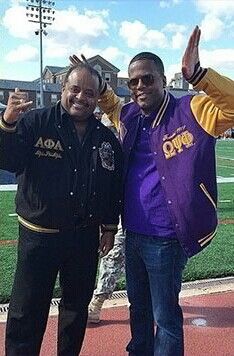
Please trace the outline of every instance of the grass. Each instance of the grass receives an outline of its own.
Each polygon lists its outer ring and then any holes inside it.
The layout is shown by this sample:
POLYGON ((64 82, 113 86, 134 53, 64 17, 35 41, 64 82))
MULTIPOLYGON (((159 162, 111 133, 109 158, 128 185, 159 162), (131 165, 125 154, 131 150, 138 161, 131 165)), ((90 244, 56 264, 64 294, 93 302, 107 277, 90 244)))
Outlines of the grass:
POLYGON ((189 281, 212 278, 232 276, 234 273, 234 261, 233 257, 234 245, 234 225, 219 225, 218 233, 211 244, 199 254, 194 256, 188 261, 183 277, 183 281, 189 281))
POLYGON ((15 213, 15 205, 14 200, 16 192, 12 191, 1 191, 0 194, 0 199, 1 213, 2 221, 0 224, 0 232, 1 230, 0 236, 0 240, 13 240, 18 238, 18 228, 17 217, 15 216, 9 216, 9 214, 11 214, 15 213))
MULTIPOLYGON (((234 275, 234 261, 233 257, 234 245, 234 223, 230 224, 220 224, 217 235, 209 246, 199 254, 189 260, 184 272, 183 281, 189 281, 202 279, 229 276, 234 275)), ((0 259, 1 263, 0 274, 0 302, 8 302, 11 288, 15 269, 17 247, 10 245, 0 245, 0 259)), ((15 192, 4 192, 0 191, 0 214, 1 218, 0 225, 0 240, 16 240, 18 237, 18 230, 17 217, 8 215, 14 213, 14 202, 15 192)), ((225 140, 227 141, 218 141, 217 146, 217 175, 223 177, 234 177, 234 141, 225 140)), ((234 183, 222 183, 218 185, 219 197, 218 210, 219 218, 222 222, 226 219, 234 220, 234 183)), ((125 279, 123 275, 117 285, 116 289, 125 289, 125 279)), ((57 284, 53 296, 59 296, 59 289, 57 284)))

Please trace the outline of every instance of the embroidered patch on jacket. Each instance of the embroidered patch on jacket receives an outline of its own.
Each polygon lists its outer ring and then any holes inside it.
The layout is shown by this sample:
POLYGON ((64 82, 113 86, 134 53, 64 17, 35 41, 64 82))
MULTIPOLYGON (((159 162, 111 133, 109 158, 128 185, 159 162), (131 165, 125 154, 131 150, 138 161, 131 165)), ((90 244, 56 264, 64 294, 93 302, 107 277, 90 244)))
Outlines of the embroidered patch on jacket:
POLYGON ((102 167, 110 171, 112 171, 115 169, 114 158, 114 152, 110 143, 108 142, 103 142, 100 148, 99 149, 99 154, 101 159, 102 167))

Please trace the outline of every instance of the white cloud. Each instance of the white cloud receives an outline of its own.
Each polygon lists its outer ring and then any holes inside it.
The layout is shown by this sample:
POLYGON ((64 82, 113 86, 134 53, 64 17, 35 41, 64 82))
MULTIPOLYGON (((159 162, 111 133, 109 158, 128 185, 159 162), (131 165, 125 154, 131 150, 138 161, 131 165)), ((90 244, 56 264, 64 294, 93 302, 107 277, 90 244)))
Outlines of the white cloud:
POLYGON ((178 32, 176 34, 172 36, 172 48, 175 49, 180 49, 184 47, 187 41, 187 38, 182 34, 178 32))
POLYGON ((38 51, 35 47, 25 44, 26 45, 21 45, 17 48, 9 52, 6 56, 6 60, 11 63, 17 62, 32 61, 37 61, 38 59, 38 51))
MULTIPOLYGON (((200 50, 200 57, 201 65, 205 68, 211 67, 212 68, 220 73, 221 73, 230 77, 230 78, 234 78, 234 70, 233 72, 234 64, 234 51, 233 47, 228 49, 203 50, 205 49, 200 50)), ((166 78, 167 76, 167 82, 169 83, 172 78, 173 78, 175 73, 181 72, 181 62, 179 63, 171 64, 165 68, 166 78)))
POLYGON ((206 41, 217 39, 223 34, 225 27, 225 25, 219 18, 212 14, 207 14, 204 18, 201 23, 201 30, 202 38, 205 42, 206 41))
POLYGON ((55 20, 52 29, 52 33, 57 36, 61 35, 62 36, 66 35, 70 39, 72 38, 74 44, 78 40, 85 39, 96 38, 100 36, 107 35, 108 24, 107 23, 106 18, 109 14, 105 11, 87 11, 83 14, 79 13, 75 7, 71 7, 66 10, 56 11, 55 20))
POLYGON ((24 6, 14 5, 13 6, 6 10, 6 11, 2 19, 2 23, 5 28, 8 29, 9 33, 14 37, 19 38, 28 39, 33 32, 34 28, 35 30, 35 25, 27 21, 26 12, 26 10, 24 6))
POLYGON ((173 23, 169 23, 163 27, 161 31, 156 30, 147 28, 145 24, 137 20, 133 22, 126 21, 122 22, 120 27, 119 34, 126 42, 129 48, 133 48, 144 49, 144 48, 154 50, 152 49, 159 48, 166 49, 170 48, 175 49, 179 49, 185 46, 187 39, 183 33, 187 30, 186 26, 173 23), (170 34, 170 38, 166 36, 164 32, 168 32, 170 34))
MULTIPOLYGON (((121 23, 119 33, 121 37, 125 40, 130 48, 136 48, 142 40, 147 31, 147 29, 145 25, 139 21, 135 20, 137 21, 131 22, 125 21, 121 23)), ((140 46, 144 45, 141 42, 140 46)))
POLYGON ((128 47, 133 48, 149 48, 147 49, 154 48, 165 48, 169 45, 165 34, 157 30, 148 29, 145 24, 137 20, 133 21, 135 22, 130 22, 126 21, 122 22, 120 27, 119 34, 127 43, 128 47))
POLYGON ((234 67, 234 51, 233 47, 228 49, 224 49, 206 50, 201 50, 200 53, 201 62, 202 66, 207 67, 212 67, 212 68, 222 72, 230 69, 231 71, 234 67))
POLYGON ((234 0, 194 0, 194 3, 197 9, 200 13, 204 14, 204 18, 201 22, 202 37, 204 41, 208 41, 218 39, 226 33, 231 35, 232 32, 231 28, 231 24, 234 17, 234 0))
POLYGON ((44 38, 43 42, 44 44, 44 51, 43 51, 45 59, 46 58, 68 58, 71 53, 75 51, 68 45, 70 44, 61 41, 61 43, 52 38, 44 38))
MULTIPOLYGON (((43 45, 45 56, 52 58, 61 58, 71 53, 73 53, 76 48, 82 48, 84 44, 88 47, 91 47, 102 41, 108 34, 108 19, 109 13, 107 9, 96 11, 85 10, 81 13, 74 5, 64 10, 56 10, 55 19, 52 25, 47 27, 48 36, 43 38, 43 45)), ((34 33, 38 26, 38 24, 29 23, 27 19, 25 6, 18 6, 19 0, 16 5, 12 5, 5 13, 3 17, 2 23, 12 36, 18 38, 22 38, 39 42, 34 33)))
POLYGON ((197 10, 203 13, 208 14, 214 14, 218 16, 226 15, 227 16, 234 16, 234 1, 230 0, 194 0, 195 5, 197 8, 197 10))
POLYGON ((186 30, 187 29, 185 25, 181 25, 174 23, 169 23, 165 25, 162 30, 164 32, 185 32, 186 30))
POLYGON ((106 49, 102 50, 101 56, 110 62, 113 63, 117 60, 120 59, 124 60, 126 56, 124 53, 119 50, 119 48, 115 47, 107 47, 106 49))

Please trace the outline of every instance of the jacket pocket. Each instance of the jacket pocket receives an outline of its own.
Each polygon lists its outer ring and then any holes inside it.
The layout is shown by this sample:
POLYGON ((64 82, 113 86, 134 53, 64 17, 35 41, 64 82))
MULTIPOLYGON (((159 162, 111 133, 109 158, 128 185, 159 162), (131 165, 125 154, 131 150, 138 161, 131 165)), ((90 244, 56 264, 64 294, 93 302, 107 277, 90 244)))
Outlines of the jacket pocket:
POLYGON ((217 207, 212 197, 208 191, 203 183, 200 183, 200 187, 205 195, 206 195, 209 200, 212 204, 214 207, 216 211, 217 209, 217 207))

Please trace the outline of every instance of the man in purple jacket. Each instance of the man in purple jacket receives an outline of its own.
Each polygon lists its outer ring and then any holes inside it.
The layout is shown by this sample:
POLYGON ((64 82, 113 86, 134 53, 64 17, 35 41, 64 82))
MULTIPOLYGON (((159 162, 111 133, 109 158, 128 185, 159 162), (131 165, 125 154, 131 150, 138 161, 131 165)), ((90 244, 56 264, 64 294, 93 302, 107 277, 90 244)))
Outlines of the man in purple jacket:
POLYGON ((128 69, 129 75, 129 85, 133 101, 122 107, 120 100, 108 86, 98 104, 109 116, 119 129, 124 152, 125 168, 124 226, 126 230, 126 266, 127 288, 130 305, 130 321, 132 338, 126 349, 131 356, 182 356, 184 352, 183 329, 183 315, 178 301, 181 288, 182 274, 188 257, 193 256, 207 246, 216 234, 217 222, 216 206, 217 200, 217 191, 215 161, 215 145, 216 137, 234 124, 234 82, 220 75, 210 68, 206 69, 200 67, 198 47, 200 38, 200 29, 196 26, 189 40, 182 62, 182 71, 185 78, 199 91, 206 94, 175 98, 165 90, 166 82, 163 63, 159 57, 152 53, 146 52, 139 53, 131 61, 128 69), (155 334, 154 323, 158 324, 155 334))

